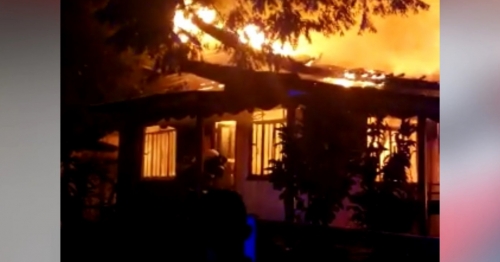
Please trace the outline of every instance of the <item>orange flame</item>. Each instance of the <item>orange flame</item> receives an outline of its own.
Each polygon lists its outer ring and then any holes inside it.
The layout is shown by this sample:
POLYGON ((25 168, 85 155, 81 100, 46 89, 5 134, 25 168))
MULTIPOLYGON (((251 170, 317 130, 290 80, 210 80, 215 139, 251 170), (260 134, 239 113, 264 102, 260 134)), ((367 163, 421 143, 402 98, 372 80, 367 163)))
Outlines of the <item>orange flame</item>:
MULTIPOLYGON (((266 38, 264 34, 258 26, 250 24, 237 31, 240 42, 260 51, 265 44, 271 46, 273 53, 288 56, 304 54, 314 57, 321 56, 322 63, 333 64, 347 68, 361 67, 372 68, 394 73, 404 73, 408 76, 417 77, 424 75, 430 75, 439 76, 439 0, 426 0, 431 7, 429 11, 414 15, 410 14, 405 17, 387 17, 374 20, 378 30, 376 34, 365 34, 361 36, 354 30, 348 32, 343 36, 339 36, 327 38, 318 33, 311 33, 312 43, 308 43, 305 38, 300 39, 297 48, 293 48, 289 43, 273 42, 266 38)), ((332 76, 321 79, 322 81, 347 87, 373 87, 378 88, 383 86, 384 74, 375 74, 368 70, 361 75, 346 71, 343 76, 336 77, 332 76)), ((189 37, 182 34, 181 30, 194 35, 202 35, 200 40, 205 46, 218 42, 213 38, 203 33, 192 22, 190 16, 184 14, 183 10, 177 9, 174 18, 174 29, 183 43, 189 41, 189 37)), ((194 8, 196 14, 206 23, 215 24, 218 28, 222 28, 222 23, 217 23, 218 18, 216 10, 193 4, 190 0, 186 0, 185 5, 194 8)))
MULTIPOLYGON (((294 55, 298 54, 297 50, 294 50, 290 44, 277 41, 272 42, 267 39, 264 34, 258 26, 250 24, 237 31, 239 39, 243 44, 247 44, 251 47, 257 50, 261 50, 264 45, 269 45, 275 54, 288 55, 294 55)), ((174 18, 174 32, 178 34, 182 42, 186 42, 190 39, 184 34, 182 34, 181 30, 189 33, 190 34, 197 35, 201 33, 201 30, 192 23, 192 15, 186 15, 182 9, 178 8, 175 13, 174 18)), ((197 16, 203 21, 208 24, 213 24, 217 19, 217 12, 213 9, 193 4, 191 1, 186 1, 185 5, 193 8, 197 16)), ((202 41, 203 44, 211 44, 216 40, 203 34, 202 41)), ((216 27, 222 27, 222 23, 216 23, 216 27)))

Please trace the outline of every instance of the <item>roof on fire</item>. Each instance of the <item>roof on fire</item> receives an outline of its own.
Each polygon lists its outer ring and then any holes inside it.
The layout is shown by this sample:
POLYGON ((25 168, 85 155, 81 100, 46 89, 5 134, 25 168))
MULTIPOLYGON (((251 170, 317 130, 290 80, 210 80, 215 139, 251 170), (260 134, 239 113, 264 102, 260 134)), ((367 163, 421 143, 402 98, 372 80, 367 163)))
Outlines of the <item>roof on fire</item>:
POLYGON ((165 117, 180 118, 199 115, 207 116, 226 113, 236 113, 254 108, 267 109, 295 100, 321 103, 322 101, 334 107, 346 107, 367 112, 382 110, 393 114, 411 116, 418 114, 422 114, 434 119, 439 119, 439 84, 421 80, 394 78, 387 79, 383 89, 367 88, 346 88, 336 85, 324 83, 306 75, 245 70, 234 67, 192 62, 189 66, 190 73, 158 77, 152 86, 150 85, 143 96, 117 102, 95 106, 96 110, 131 116, 165 117))

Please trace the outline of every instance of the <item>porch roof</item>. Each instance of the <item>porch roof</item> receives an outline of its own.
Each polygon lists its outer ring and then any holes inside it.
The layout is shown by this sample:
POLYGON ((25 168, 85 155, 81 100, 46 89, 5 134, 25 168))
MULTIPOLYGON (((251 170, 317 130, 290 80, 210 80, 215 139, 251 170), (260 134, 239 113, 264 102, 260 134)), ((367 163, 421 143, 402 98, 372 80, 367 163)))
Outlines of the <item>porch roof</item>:
POLYGON ((207 91, 159 92, 143 97, 97 106, 97 110, 123 115, 128 118, 137 117, 142 119, 181 118, 199 115, 206 117, 213 115, 227 113, 235 113, 256 108, 269 109, 281 104, 285 104, 291 101, 303 103, 318 103, 327 104, 333 108, 346 108, 367 113, 382 112, 396 116, 405 117, 420 115, 439 120, 439 84, 419 80, 399 79, 389 79, 386 83, 384 89, 364 88, 349 88, 317 81, 307 76, 288 73, 258 72, 249 70, 244 70, 233 67, 192 63, 189 68, 191 72, 203 78, 225 84, 224 91, 207 91))

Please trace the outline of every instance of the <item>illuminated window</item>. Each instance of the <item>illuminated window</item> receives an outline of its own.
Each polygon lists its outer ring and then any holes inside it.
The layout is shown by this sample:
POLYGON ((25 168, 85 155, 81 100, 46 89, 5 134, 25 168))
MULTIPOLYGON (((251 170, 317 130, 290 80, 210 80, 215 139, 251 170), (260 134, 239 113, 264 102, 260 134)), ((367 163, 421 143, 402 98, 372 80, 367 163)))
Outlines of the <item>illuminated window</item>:
POLYGON ((145 133, 144 146, 143 167, 142 174, 144 178, 171 178, 175 176, 176 162, 176 131, 173 127, 161 128, 157 126, 146 127, 145 133))
MULTIPOLYGON (((380 158, 380 166, 384 166, 389 156, 397 151, 396 137, 399 128, 402 122, 402 120, 398 118, 390 117, 385 117, 384 121, 388 128, 385 132, 384 137, 384 141, 381 142, 387 150, 382 151, 380 158)), ((412 183, 416 183, 418 179, 417 166, 417 159, 416 146, 411 153, 410 164, 410 168, 407 169, 408 182, 412 183)), ((417 143, 417 135, 415 131, 409 139, 417 143)), ((374 123, 375 119, 374 117, 368 118, 368 123, 374 123)), ((416 118, 410 120, 413 125, 417 124, 416 118)), ((372 138, 368 135, 368 145, 372 142, 372 138)), ((376 179, 377 182, 381 181, 382 178, 379 175, 376 179)))
POLYGON ((253 113, 252 136, 252 170, 251 168, 252 175, 262 176, 263 175, 267 175, 271 172, 265 169, 268 167, 270 160, 275 159, 280 159, 281 155, 282 146, 278 145, 280 141, 279 130, 286 122, 286 109, 278 108, 280 109, 276 109, 265 111, 257 111, 253 113))
POLYGON ((219 153, 227 158, 229 162, 234 162, 235 154, 235 149, 236 121, 222 121, 216 123, 216 148, 219 152, 219 153))

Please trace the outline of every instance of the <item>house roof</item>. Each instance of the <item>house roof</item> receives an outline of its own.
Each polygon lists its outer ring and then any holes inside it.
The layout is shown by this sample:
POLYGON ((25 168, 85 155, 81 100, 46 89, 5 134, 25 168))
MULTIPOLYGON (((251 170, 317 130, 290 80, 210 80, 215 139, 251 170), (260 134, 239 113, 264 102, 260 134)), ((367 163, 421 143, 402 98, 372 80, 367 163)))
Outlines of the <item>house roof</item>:
POLYGON ((398 78, 387 78, 383 89, 367 88, 347 88, 322 82, 310 76, 287 73, 261 72, 240 69, 233 67, 190 62, 189 67, 190 74, 183 74, 159 78, 143 96, 123 101, 96 106, 97 110, 120 114, 129 117, 149 118, 158 119, 171 117, 179 119, 183 117, 200 115, 207 116, 226 113, 236 113, 254 108, 267 109, 295 100, 304 102, 325 103, 333 107, 345 107, 366 112, 385 111, 389 114, 405 116, 423 115, 435 119, 439 119, 439 84, 427 81, 398 78), (215 87, 210 91, 198 91, 202 86, 210 86, 215 87), (224 89, 217 88, 220 84, 224 84, 224 89))

